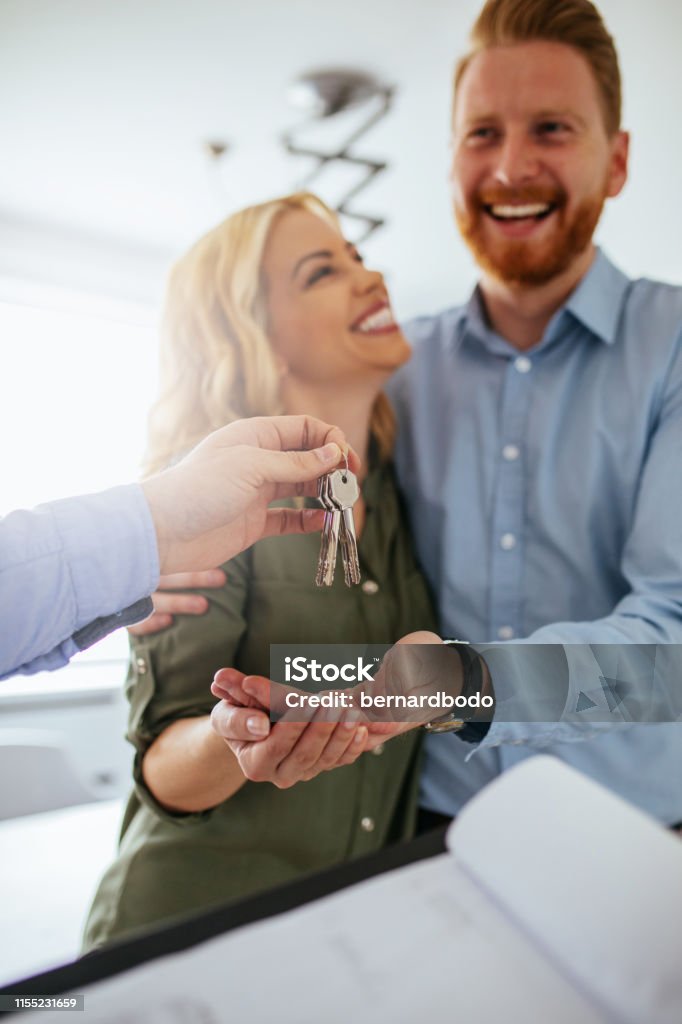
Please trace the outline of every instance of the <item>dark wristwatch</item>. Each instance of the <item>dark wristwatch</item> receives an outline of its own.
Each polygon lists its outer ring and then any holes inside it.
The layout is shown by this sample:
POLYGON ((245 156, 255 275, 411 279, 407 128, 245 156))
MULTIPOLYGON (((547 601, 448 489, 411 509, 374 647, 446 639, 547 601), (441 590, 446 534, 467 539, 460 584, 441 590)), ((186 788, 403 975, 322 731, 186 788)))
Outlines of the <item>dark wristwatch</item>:
MULTIPOLYGON (((447 713, 424 725, 424 730, 431 733, 457 732, 460 738, 468 742, 479 742, 486 734, 490 726, 490 722, 480 722, 474 723, 469 720, 477 713, 475 709, 463 715, 459 709, 447 713)), ((482 689, 483 679, 480 654, 471 649, 468 641, 446 639, 442 643, 455 647, 461 662, 463 679, 461 695, 467 699, 482 689)))

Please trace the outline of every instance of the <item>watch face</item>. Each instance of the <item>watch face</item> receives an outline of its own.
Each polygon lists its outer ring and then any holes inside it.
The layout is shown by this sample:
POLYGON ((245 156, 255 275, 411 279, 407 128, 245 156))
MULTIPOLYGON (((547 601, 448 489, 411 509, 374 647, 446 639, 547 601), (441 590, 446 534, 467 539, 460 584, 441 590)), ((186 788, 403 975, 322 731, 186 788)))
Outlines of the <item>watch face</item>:
POLYGON ((424 729, 429 732, 436 733, 453 732, 462 729, 465 723, 463 719, 459 717, 455 717, 452 713, 450 713, 424 725, 424 729))

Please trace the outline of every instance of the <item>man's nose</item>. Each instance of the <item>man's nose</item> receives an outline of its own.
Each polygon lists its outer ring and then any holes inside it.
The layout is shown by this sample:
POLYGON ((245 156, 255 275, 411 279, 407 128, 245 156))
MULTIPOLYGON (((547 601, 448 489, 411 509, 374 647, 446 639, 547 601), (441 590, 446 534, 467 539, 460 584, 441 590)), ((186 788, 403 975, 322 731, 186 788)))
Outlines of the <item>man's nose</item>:
POLYGON ((507 133, 498 151, 494 175, 496 181, 505 186, 512 187, 523 183, 534 178, 537 174, 539 169, 539 161, 531 143, 525 135, 507 133))

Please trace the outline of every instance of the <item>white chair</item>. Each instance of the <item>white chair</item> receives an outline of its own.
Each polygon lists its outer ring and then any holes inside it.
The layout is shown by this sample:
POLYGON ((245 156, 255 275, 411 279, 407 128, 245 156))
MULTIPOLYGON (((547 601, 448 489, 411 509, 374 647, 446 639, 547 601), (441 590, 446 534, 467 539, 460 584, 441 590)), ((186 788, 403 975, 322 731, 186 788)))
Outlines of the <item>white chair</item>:
POLYGON ((18 728, 14 729, 0 729, 0 820, 12 818, 91 802, 101 799, 82 781, 77 767, 63 744, 64 740, 60 733, 47 730, 18 728))

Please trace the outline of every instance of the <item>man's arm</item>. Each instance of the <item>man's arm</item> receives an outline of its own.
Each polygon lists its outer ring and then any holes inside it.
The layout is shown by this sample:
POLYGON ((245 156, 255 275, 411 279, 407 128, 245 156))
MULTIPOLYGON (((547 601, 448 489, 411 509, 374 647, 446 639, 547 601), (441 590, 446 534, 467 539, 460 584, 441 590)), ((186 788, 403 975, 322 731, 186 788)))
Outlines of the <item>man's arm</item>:
POLYGON ((554 743, 585 740, 613 722, 677 720, 682 714, 682 692, 678 683, 682 669, 682 499, 682 336, 668 375, 657 421, 654 425, 633 511, 630 532, 624 545, 621 570, 630 589, 609 615, 594 621, 551 623, 526 638, 497 645, 485 653, 495 688, 498 712, 482 746, 496 746, 513 741, 544 749, 554 743), (557 677, 547 671, 548 647, 541 645, 562 645, 564 705, 555 718, 535 714, 533 702, 557 677), (514 704, 518 722, 502 721, 506 700, 514 704))
POLYGON ((32 672, 59 668, 78 652, 115 629, 145 617, 152 611, 149 597, 158 579, 158 557, 153 521, 140 486, 128 485, 98 494, 56 501, 29 511, 15 511, 0 521, 0 616, 2 636, 0 655, 0 677, 15 671, 32 672))
MULTIPOLYGON (((253 419, 236 422, 213 433, 176 466, 141 484, 50 504, 29 512, 15 512, 0 522, 0 613, 2 620, 0 676, 60 667, 73 655, 116 628, 144 618, 153 610, 148 596, 154 589, 162 572, 210 568, 232 557, 261 537, 282 533, 300 533, 320 529, 322 511, 267 507, 273 500, 314 490, 314 480, 337 465, 347 444, 340 430, 307 416, 253 419)), ((358 458, 350 451, 350 468, 357 468, 358 458)))

